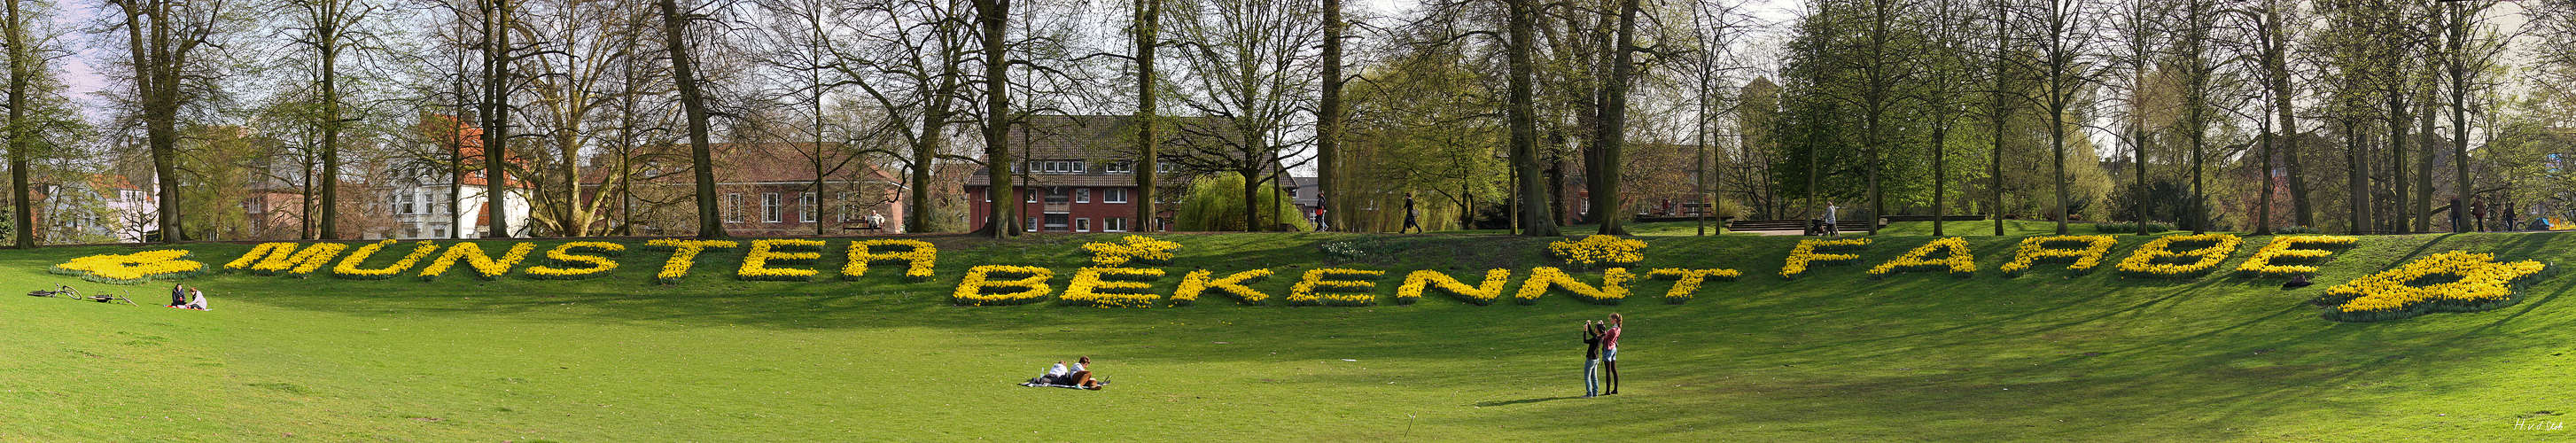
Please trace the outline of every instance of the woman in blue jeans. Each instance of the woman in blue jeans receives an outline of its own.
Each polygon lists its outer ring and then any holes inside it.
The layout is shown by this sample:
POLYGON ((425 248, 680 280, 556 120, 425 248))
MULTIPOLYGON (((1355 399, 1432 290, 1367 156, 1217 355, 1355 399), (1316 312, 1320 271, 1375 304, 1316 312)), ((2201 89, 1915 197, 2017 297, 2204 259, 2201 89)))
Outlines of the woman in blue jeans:
POLYGON ((1589 398, 1599 395, 1600 387, 1598 367, 1600 360, 1601 345, 1605 334, 1605 327, 1597 321, 1591 320, 1586 320, 1584 326, 1584 341, 1586 345, 1586 355, 1583 376, 1586 393, 1584 397, 1589 398))

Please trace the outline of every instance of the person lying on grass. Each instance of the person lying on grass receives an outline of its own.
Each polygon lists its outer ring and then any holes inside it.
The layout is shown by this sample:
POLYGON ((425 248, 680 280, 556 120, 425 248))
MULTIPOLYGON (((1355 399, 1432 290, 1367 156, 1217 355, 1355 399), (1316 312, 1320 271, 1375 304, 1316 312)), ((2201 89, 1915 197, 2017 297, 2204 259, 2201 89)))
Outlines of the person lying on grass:
POLYGON ((1060 385, 1071 384, 1065 379, 1070 373, 1065 362, 1058 360, 1055 364, 1039 376, 1030 380, 1027 384, 1040 385, 1060 385))

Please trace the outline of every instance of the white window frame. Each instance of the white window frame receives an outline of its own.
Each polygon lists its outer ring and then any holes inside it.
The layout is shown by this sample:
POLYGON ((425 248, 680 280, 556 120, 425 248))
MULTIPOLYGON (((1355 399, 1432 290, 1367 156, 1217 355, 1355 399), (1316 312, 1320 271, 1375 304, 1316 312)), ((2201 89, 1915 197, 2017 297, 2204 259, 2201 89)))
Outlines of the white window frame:
POLYGON ((803 223, 814 223, 818 221, 816 214, 819 210, 819 194, 815 192, 800 192, 798 205, 799 215, 798 219, 803 223))
POLYGON ((1073 203, 1090 203, 1091 195, 1091 188, 1075 188, 1073 203))
POLYGON ((1125 225, 1125 218, 1119 217, 1110 217, 1104 219, 1103 228, 1103 232, 1126 232, 1127 228, 1125 225))
POLYGON ((1024 227, 1025 232, 1037 232, 1040 226, 1041 221, 1041 217, 1029 217, 1027 223, 1024 227))
POLYGON ((742 223, 741 209, 744 205, 742 195, 738 193, 728 193, 726 196, 724 212, 725 218, 725 223, 742 223))
POLYGON ((782 206, 779 199, 779 193, 775 192, 765 192, 762 197, 763 223, 778 223, 782 220, 779 213, 782 206))
POLYGON ((1104 188, 1102 203, 1129 203, 1129 198, 1125 188, 1116 188, 1104 188))
POLYGON ((1078 232, 1090 232, 1090 218, 1075 218, 1074 220, 1073 231, 1078 232))

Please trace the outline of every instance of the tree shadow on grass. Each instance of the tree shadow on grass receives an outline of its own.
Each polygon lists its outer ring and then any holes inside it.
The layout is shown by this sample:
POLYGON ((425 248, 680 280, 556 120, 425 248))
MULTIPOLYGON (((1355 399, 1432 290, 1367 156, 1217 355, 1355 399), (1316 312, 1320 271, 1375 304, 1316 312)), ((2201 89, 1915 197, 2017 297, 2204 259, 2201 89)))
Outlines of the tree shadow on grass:
POLYGON ((1511 400, 1487 401, 1474 403, 1473 406, 1480 407, 1495 407, 1537 403, 1562 400, 1583 398, 1579 396, 1558 396, 1556 397, 1542 397, 1511 400))

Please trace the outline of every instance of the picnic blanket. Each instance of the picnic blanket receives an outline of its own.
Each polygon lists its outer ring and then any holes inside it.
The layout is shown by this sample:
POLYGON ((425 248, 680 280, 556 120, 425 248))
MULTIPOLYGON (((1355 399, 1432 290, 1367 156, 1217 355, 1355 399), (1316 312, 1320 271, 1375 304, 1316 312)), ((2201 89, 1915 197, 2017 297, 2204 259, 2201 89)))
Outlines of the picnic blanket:
POLYGON ((1018 385, 1026 387, 1049 387, 1075 389, 1086 389, 1079 386, 1073 385, 1051 384, 1047 383, 1025 382, 1018 385))

